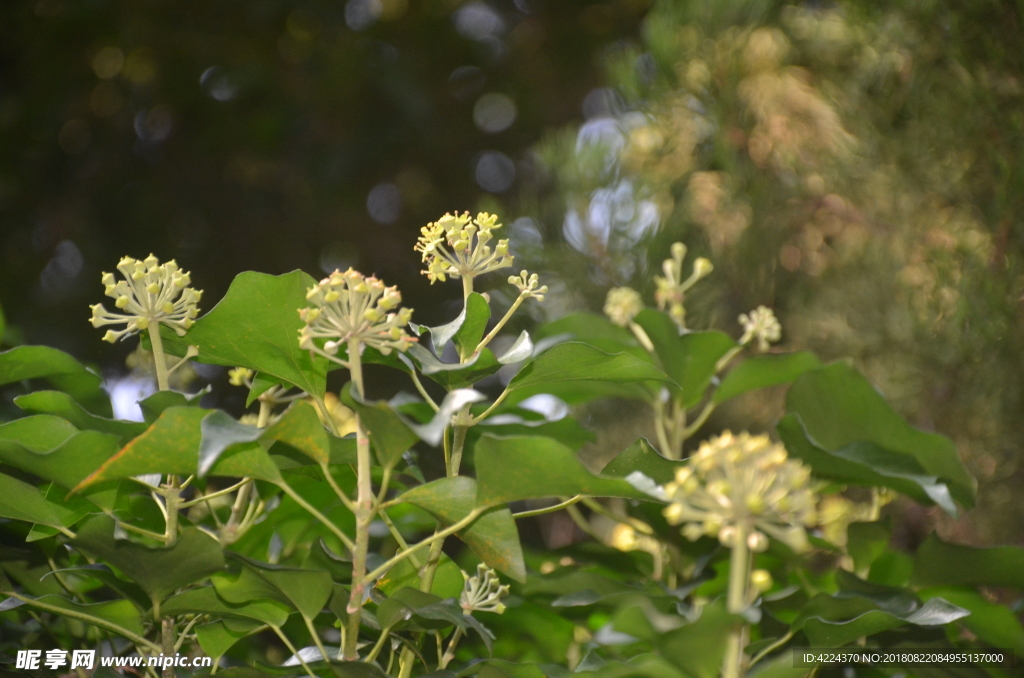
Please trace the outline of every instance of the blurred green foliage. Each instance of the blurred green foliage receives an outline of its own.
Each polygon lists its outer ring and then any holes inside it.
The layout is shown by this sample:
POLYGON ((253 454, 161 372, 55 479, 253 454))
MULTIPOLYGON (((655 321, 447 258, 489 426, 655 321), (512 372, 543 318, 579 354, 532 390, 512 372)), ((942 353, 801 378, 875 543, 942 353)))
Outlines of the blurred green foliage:
MULTIPOLYGON (((940 528, 960 538, 1014 539, 1024 522, 1024 504, 1012 499, 1020 488, 1022 351, 1020 301, 1024 292, 1022 226, 1024 128, 1020 5, 1008 2, 787 3, 737 0, 717 3, 658 2, 645 19, 642 42, 608 58, 610 82, 601 111, 581 126, 551 134, 539 152, 556 177, 561 193, 539 209, 539 221, 549 224, 543 248, 534 248, 532 264, 562 273, 567 284, 553 287, 551 306, 600 308, 608 286, 632 285, 651 298, 650 272, 679 238, 714 262, 715 271, 687 304, 692 313, 738 335, 737 315, 763 303, 777 310, 786 348, 810 348, 826 359, 849 355, 916 424, 952 435, 973 472, 981 479, 980 506, 968 521, 940 528)), ((744 409, 769 427, 780 408, 760 398, 744 409)), ((729 413, 720 413, 709 425, 729 424, 729 413)))

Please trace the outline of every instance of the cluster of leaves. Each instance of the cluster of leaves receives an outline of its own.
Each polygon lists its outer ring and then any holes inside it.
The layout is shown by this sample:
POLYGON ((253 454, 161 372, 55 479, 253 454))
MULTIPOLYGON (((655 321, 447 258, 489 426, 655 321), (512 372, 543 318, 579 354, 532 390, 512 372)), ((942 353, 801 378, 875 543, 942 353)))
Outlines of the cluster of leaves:
POLYGON ((181 336, 165 330, 161 344, 169 354, 251 370, 249 403, 276 387, 296 387, 308 395, 253 427, 174 391, 162 390, 140 402, 145 422, 115 421, 98 376, 65 353, 42 346, 19 346, 0 354, 0 384, 20 384, 24 392, 13 400, 25 415, 0 425, 1 603, 4 652, 25 647, 95 648, 113 654, 205 653, 232 675, 381 677, 433 673, 490 678, 641 675, 710 678, 724 665, 727 637, 746 638, 741 666, 769 676, 799 676, 813 668, 793 669, 787 648, 798 646, 1010 647, 1024 652, 1024 631, 1011 611, 983 596, 978 587, 1021 587, 1021 549, 966 549, 930 538, 915 555, 889 549, 888 523, 875 512, 866 523, 839 518, 841 540, 812 536, 810 555, 773 542, 753 563, 775 582, 739 610, 724 604, 731 550, 706 537, 691 542, 665 521, 663 487, 682 466, 641 438, 595 474, 576 455, 590 434, 572 419, 537 407, 537 395, 574 405, 609 396, 705 407, 766 386, 791 384, 778 433, 790 455, 810 467, 828 499, 863 488, 887 488, 953 513, 974 502, 974 486, 949 439, 915 429, 902 420, 864 378, 844 363, 822 365, 810 354, 769 354, 723 364, 726 353, 740 358, 739 344, 719 331, 681 332, 669 314, 647 308, 634 317, 647 341, 597 315, 572 315, 521 336, 499 358, 488 348, 491 308, 468 284, 463 312, 450 324, 426 328, 405 354, 366 348, 335 362, 299 348, 300 315, 315 280, 298 271, 280 276, 243 272, 218 304, 181 336), (360 382, 344 387, 340 399, 356 416, 358 435, 341 436, 326 392, 329 369, 362 361, 406 373, 421 397, 400 394, 389 401, 369 400, 360 382), (555 555, 523 549, 516 523, 564 510, 591 539, 555 555), (424 477, 428 458, 444 460, 444 475, 424 477), (512 581, 512 596, 496 584, 494 570, 512 581), (482 563, 476 583, 460 572, 482 563))

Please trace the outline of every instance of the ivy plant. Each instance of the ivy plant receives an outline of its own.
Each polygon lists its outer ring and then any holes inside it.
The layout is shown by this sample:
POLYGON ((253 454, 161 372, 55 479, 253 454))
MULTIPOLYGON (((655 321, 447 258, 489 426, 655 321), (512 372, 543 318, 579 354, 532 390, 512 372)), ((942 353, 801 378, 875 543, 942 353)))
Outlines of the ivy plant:
MULTIPOLYGON (((417 324, 396 289, 350 268, 317 281, 300 271, 278 276, 243 272, 211 311, 199 315, 200 293, 176 263, 125 258, 101 280, 114 309, 93 305, 92 321, 112 343, 138 333, 153 357, 159 391, 140 402, 144 422, 115 420, 98 374, 60 350, 18 345, 0 354, 0 379, 22 415, 0 424, 0 595, 3 652, 29 647, 87 649, 118 655, 208 655, 215 673, 249 676, 560 678, 798 676, 839 671, 832 665, 794 667, 792 648, 1024 648, 1024 631, 1011 608, 993 601, 991 586, 1017 594, 1024 585, 1024 550, 967 548, 929 537, 914 554, 893 548, 886 506, 897 494, 955 515, 974 502, 975 486, 950 439, 914 428, 846 361, 823 365, 813 354, 773 352, 781 326, 763 306, 740 317, 741 337, 686 326, 685 295, 713 269, 703 258, 684 276, 685 248, 677 244, 656 281, 656 308, 627 287, 610 290, 604 314, 572 314, 508 341, 494 342, 523 304, 542 303, 548 288, 526 270, 507 278, 519 294, 498 319, 477 278, 514 265, 494 215, 449 214, 423 228, 418 244, 430 283, 462 282, 463 308, 453 320, 433 326, 417 324), (596 472, 576 455, 593 434, 565 412, 603 397, 641 400, 652 410, 655 440, 638 439, 596 472), (771 386, 788 386, 785 410, 774 435, 723 432, 696 442, 715 408, 734 397, 771 386), (239 419, 169 388, 171 374, 192 360, 230 368, 230 388, 245 388, 254 411, 239 419), (589 538, 553 552, 523 546, 518 524, 558 512, 589 538), (410 388, 385 401, 367 380, 367 366, 400 372, 410 388), (340 392, 328 390, 328 374, 341 370, 340 392)), ((1005 675, 1000 668, 959 665, 957 675, 1005 675)), ((875 668, 856 666, 857 675, 879 675, 875 668)))

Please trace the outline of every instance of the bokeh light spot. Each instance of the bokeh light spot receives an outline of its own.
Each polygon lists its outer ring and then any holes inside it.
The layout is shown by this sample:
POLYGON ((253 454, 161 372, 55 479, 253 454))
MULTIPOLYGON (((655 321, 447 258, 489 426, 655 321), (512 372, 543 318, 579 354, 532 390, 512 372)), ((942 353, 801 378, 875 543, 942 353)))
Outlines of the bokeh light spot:
POLYGON ((500 193, 509 189, 515 180, 515 166, 512 160, 503 153, 495 151, 488 151, 481 154, 477 160, 475 171, 475 178, 479 186, 490 193, 500 193))
POLYGON ((391 224, 397 221, 400 215, 402 205, 401 192, 395 184, 389 183, 380 183, 373 187, 367 196, 367 210, 371 218, 379 224, 391 224))
POLYGON ((501 132, 511 126, 517 117, 517 109, 515 103, 508 96, 498 93, 488 93, 480 97, 475 104, 473 114, 474 121, 478 128, 489 133, 501 132))

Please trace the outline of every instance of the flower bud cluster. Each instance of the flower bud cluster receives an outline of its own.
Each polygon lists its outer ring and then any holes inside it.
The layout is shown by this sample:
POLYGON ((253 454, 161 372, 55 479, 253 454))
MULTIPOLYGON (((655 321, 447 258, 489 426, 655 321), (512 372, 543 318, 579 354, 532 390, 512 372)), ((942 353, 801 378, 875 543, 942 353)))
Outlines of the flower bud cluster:
POLYGON ((299 330, 299 346, 334 360, 339 349, 354 340, 377 349, 387 356, 393 348, 404 352, 414 340, 403 329, 411 318, 412 310, 405 308, 393 313, 402 300, 396 287, 386 287, 383 282, 374 277, 368 277, 350 268, 343 273, 337 270, 308 290, 306 299, 314 306, 298 310, 305 325, 299 330), (321 349, 314 340, 318 338, 328 339, 321 349))
POLYGON ((816 524, 815 494, 810 485, 810 469, 798 461, 790 460, 783 446, 773 442, 765 435, 753 436, 747 433, 737 435, 727 432, 704 442, 684 467, 678 468, 674 481, 664 487, 672 502, 663 512, 669 524, 684 524, 682 534, 693 541, 704 535, 718 538, 726 547, 734 547, 738 536, 742 535, 751 551, 760 552, 768 548, 768 536, 782 541, 799 552, 807 548, 806 527, 816 524))
POLYGON ((533 298, 539 301, 543 301, 544 297, 548 290, 548 285, 539 286, 539 278, 537 273, 529 274, 526 270, 522 270, 519 275, 513 275, 508 278, 508 282, 518 288, 522 297, 527 298, 533 298))
POLYGON ((513 262, 507 239, 498 240, 493 248, 488 244, 493 238, 493 231, 501 227, 495 215, 480 212, 474 219, 466 212, 460 215, 446 214, 436 222, 429 223, 421 229, 421 236, 413 249, 422 253, 422 261, 428 265, 424 272, 431 282, 444 281, 449 277, 456 279, 464 277, 472 278, 502 268, 511 266, 513 262))
POLYGON ((476 611, 494 612, 500 614, 505 610, 505 606, 501 601, 509 592, 509 585, 500 585, 500 580, 494 570, 481 563, 477 568, 477 574, 471 577, 463 571, 464 587, 460 597, 460 604, 466 615, 476 611))
POLYGON ((659 310, 666 311, 681 331, 685 330, 685 293, 697 282, 712 272, 713 266, 708 259, 701 257, 694 261, 692 272, 684 281, 682 272, 683 264, 687 249, 683 243, 677 242, 671 246, 671 258, 664 260, 662 267, 665 276, 654 276, 656 288, 655 297, 659 310))
POLYGON ((610 289, 606 297, 604 312, 614 324, 624 327, 628 326, 633 320, 644 308, 643 300, 638 292, 628 287, 618 287, 610 289))
POLYGON ((173 260, 161 265, 156 257, 152 255, 141 261, 128 257, 122 258, 117 267, 124 279, 118 281, 113 273, 103 273, 101 278, 106 295, 114 299, 114 306, 122 312, 109 312, 101 303, 91 306, 92 313, 91 322, 94 327, 110 325, 125 325, 123 330, 108 330, 102 339, 112 343, 122 338, 147 329, 154 323, 164 324, 174 329, 178 336, 183 336, 194 322, 198 312, 197 304, 203 292, 190 288, 191 281, 189 273, 181 270, 173 260))
POLYGON ((737 318, 745 330, 739 342, 745 345, 753 340, 757 340, 758 348, 761 352, 767 351, 771 343, 779 341, 781 337, 781 325, 770 308, 762 305, 747 314, 742 314, 737 318))

